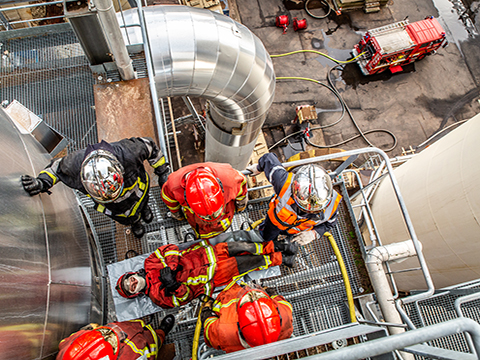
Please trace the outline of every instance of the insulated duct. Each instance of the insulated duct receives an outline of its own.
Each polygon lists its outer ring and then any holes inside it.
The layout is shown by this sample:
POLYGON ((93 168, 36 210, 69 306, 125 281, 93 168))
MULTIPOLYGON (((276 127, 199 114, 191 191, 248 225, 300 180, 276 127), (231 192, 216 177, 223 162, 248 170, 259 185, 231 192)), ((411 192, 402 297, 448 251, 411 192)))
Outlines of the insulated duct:
POLYGON ((24 174, 37 175, 51 159, 45 148, 26 130, 15 124, 8 114, 0 107, 0 194, 0 286, 2 315, 0 319, 0 359, 51 359, 58 350, 58 342, 87 323, 103 321, 103 292, 99 287, 103 280, 94 272, 93 260, 94 250, 89 245, 90 240, 74 192, 62 184, 57 184, 50 195, 42 194, 30 197, 21 186, 20 176, 24 174))
MULTIPOLYGON (((480 189, 478 185, 480 170, 478 165, 480 118, 479 114, 431 145, 404 164, 395 169, 395 174, 418 238, 423 243, 423 253, 436 288, 441 288, 480 278, 480 243, 477 238, 480 231, 480 189)), ((409 236, 404 227, 400 212, 394 198, 390 182, 382 180, 371 202, 372 213, 383 244, 400 241, 409 236)), ((395 278, 400 291, 425 288, 424 278, 420 272, 411 272, 396 273, 395 278)), ((401 268, 414 268, 419 265, 413 258, 402 263, 401 268)), ((400 266, 392 265, 392 271, 399 270, 400 266)))
MULTIPOLYGON (((183 96, 200 97, 208 100, 206 144, 205 161, 227 162, 237 169, 245 169, 269 108, 273 100, 275 85, 275 76, 271 59, 260 39, 247 28, 224 15, 204 9, 175 5, 162 5, 145 8, 144 13, 154 67, 156 88, 159 97, 183 96)), ((126 42, 132 44, 142 43, 141 30, 137 27, 128 27, 128 37, 123 31, 126 42)), ((124 12, 123 16, 126 24, 139 24, 137 9, 131 9, 124 12)), ((122 17, 118 15, 119 23, 123 23, 122 17)))

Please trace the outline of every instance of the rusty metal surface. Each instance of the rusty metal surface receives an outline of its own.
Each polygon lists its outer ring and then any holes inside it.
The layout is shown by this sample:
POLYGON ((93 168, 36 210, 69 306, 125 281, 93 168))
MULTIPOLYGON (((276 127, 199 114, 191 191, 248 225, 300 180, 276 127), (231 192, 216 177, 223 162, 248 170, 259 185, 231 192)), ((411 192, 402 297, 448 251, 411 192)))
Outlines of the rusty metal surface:
MULTIPOLYGON (((154 118, 153 109, 148 80, 148 78, 134 79, 136 80, 114 82, 94 85, 95 107, 97 122, 98 141, 104 140, 110 142, 132 137, 150 137, 156 140, 156 132, 154 124, 154 118)), ((151 186, 158 186, 157 177, 153 175, 153 169, 146 163, 146 167, 151 179, 151 186)))

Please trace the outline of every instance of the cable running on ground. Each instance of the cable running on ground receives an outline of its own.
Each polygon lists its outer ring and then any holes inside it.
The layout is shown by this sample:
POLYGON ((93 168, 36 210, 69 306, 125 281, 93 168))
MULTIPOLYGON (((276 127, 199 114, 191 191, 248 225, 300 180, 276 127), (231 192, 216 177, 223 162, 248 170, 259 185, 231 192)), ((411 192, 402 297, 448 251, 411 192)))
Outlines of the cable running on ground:
MULTIPOLYGON (((364 135, 377 132, 382 132, 391 136, 393 140, 393 146, 383 151, 387 152, 392 151, 397 146, 397 138, 391 131, 384 129, 374 129, 363 132, 355 120, 349 108, 334 85, 331 79, 331 74, 334 69, 341 68, 343 71, 343 66, 337 65, 334 67, 329 69, 327 79, 329 86, 317 80, 303 77, 277 77, 276 80, 297 80, 310 81, 325 87, 329 90, 336 96, 340 103, 342 108, 342 113, 339 119, 332 123, 322 126, 311 127, 310 131, 321 129, 333 126, 339 123, 343 118, 346 111, 349 115, 353 123, 359 134, 336 144, 323 146, 312 143, 306 136, 305 138, 307 143, 313 147, 322 148, 328 148, 337 147, 360 137, 371 147, 376 147, 364 135)), ((271 55, 272 58, 285 56, 305 52, 312 52, 324 56, 338 64, 343 63, 350 63, 356 61, 361 54, 351 59, 344 61, 337 60, 315 50, 298 50, 288 53, 275 55, 271 55)), ((304 131, 298 131, 283 138, 270 147, 269 146, 269 151, 287 139, 303 132, 304 131)))

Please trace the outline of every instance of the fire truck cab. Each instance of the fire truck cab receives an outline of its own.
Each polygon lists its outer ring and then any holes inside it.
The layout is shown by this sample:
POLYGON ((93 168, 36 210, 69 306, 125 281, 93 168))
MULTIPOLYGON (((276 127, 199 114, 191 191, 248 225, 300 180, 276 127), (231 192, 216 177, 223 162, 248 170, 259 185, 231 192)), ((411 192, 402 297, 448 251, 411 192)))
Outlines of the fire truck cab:
POLYGON ((435 17, 427 17, 426 19, 409 24, 408 20, 398 22, 367 31, 359 43, 354 46, 353 53, 354 57, 360 55, 358 63, 364 75, 371 75, 376 73, 380 73, 388 69, 393 73, 402 71, 402 66, 406 65, 415 61, 423 59, 427 55, 434 54, 440 46, 444 47, 448 44, 444 30, 435 17))

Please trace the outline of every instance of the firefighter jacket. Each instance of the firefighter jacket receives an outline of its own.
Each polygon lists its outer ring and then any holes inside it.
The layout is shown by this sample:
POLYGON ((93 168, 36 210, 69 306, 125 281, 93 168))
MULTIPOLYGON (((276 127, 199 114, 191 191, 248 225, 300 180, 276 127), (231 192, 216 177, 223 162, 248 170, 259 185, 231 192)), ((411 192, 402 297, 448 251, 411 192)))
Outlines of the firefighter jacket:
MULTIPOLYGON (((95 208, 125 225, 138 221, 140 216, 138 210, 144 206, 143 200, 148 199, 149 183, 149 177, 143 163, 146 159, 153 168, 157 168, 165 164, 165 158, 151 138, 136 138, 125 139, 109 144, 109 149, 122 165, 124 169, 124 188, 119 198, 110 203, 102 204, 96 203, 95 208)), ((86 149, 80 149, 62 158, 54 159, 38 176, 44 184, 44 190, 47 190, 60 181, 69 187, 88 195, 81 181, 81 169, 86 153, 86 149)), ((93 145, 94 149, 101 148, 105 142, 93 145)))
POLYGON ((168 179, 162 189, 162 198, 169 210, 173 213, 183 211, 185 217, 190 225, 195 231, 197 238, 206 239, 214 237, 227 230, 231 225, 232 219, 236 210, 236 201, 244 200, 247 194, 247 184, 246 177, 241 173, 233 168, 228 164, 206 162, 183 167, 169 175, 168 179), (189 207, 185 197, 185 178, 188 173, 200 167, 208 167, 220 181, 223 189, 225 203, 224 214, 217 222, 208 222, 203 220, 194 213, 189 207))
POLYGON ((309 214, 300 210, 296 204, 292 196, 291 184, 294 174, 287 172, 278 159, 273 153, 268 153, 259 158, 258 170, 264 171, 267 178, 273 186, 276 195, 272 198, 267 215, 270 221, 281 230, 285 231, 290 234, 296 234, 302 231, 308 231, 313 229, 321 235, 326 231, 334 226, 337 219, 337 214, 338 206, 342 198, 334 189, 332 198, 325 209, 321 212, 317 214, 309 214))
POLYGON ((201 294, 205 294, 211 296, 215 287, 229 284, 233 278, 239 277, 250 271, 269 268, 268 267, 282 264, 282 253, 274 251, 274 245, 272 241, 265 243, 250 243, 246 245, 254 248, 248 254, 243 251, 234 254, 228 245, 236 243, 220 243, 213 246, 207 240, 203 240, 190 246, 184 250, 179 250, 178 246, 171 244, 160 247, 145 260, 145 265, 147 288, 145 292, 156 305, 165 308, 179 307, 188 303, 201 294), (181 284, 172 294, 165 289, 160 279, 160 270, 167 266, 176 273, 176 281, 181 284))
MULTIPOLYGON (((113 328, 120 340, 118 352, 118 360, 153 360, 157 359, 157 354, 163 343, 165 336, 162 330, 155 331, 150 325, 146 325, 142 320, 129 320, 131 321, 116 322, 110 323, 104 326, 113 328)), ((56 359, 61 360, 69 346, 80 336, 90 330, 81 330, 74 333, 67 338, 61 341, 59 345, 59 352, 56 359)))
MULTIPOLYGON (((228 353, 245 349, 240 342, 238 331, 238 324, 237 305, 240 295, 243 291, 243 287, 234 282, 233 286, 225 288, 217 297, 213 305, 212 309, 217 316, 213 316, 206 319, 204 325, 204 338, 207 345, 214 348, 223 350, 228 353)), ((293 333, 292 319, 292 305, 280 295, 275 295, 271 297, 279 312, 281 319, 281 331, 278 340, 288 339, 293 333)))

